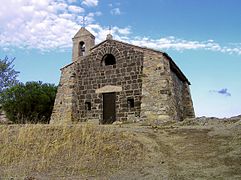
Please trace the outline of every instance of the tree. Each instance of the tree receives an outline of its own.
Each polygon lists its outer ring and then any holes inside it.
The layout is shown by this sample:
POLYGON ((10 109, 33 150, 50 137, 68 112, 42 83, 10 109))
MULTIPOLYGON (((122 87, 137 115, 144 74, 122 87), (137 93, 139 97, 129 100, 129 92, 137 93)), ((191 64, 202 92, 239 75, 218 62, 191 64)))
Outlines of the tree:
POLYGON ((8 119, 15 123, 49 123, 52 111, 57 90, 56 86, 52 84, 43 83, 39 81, 40 82, 27 82, 26 84, 20 83, 5 90, 0 94, 0 104, 2 104, 2 107, 5 112, 8 119))
POLYGON ((2 93, 4 89, 5 89, 17 84, 18 83, 17 79, 16 79, 19 73, 20 72, 15 71, 14 68, 13 61, 16 59, 14 58, 11 60, 9 60, 7 56, 4 59, 0 60, 0 93, 2 93))

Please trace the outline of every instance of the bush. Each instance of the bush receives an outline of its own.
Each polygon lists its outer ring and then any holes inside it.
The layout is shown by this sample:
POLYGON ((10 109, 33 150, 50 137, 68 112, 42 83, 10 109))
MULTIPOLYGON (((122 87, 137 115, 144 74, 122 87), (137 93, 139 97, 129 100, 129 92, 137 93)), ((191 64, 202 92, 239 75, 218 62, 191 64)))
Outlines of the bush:
POLYGON ((26 84, 20 83, 12 87, 7 89, 0 94, 0 103, 3 109, 6 113, 7 118, 11 121, 15 123, 49 123, 49 122, 53 107, 57 89, 56 85, 39 82, 27 82, 26 84))

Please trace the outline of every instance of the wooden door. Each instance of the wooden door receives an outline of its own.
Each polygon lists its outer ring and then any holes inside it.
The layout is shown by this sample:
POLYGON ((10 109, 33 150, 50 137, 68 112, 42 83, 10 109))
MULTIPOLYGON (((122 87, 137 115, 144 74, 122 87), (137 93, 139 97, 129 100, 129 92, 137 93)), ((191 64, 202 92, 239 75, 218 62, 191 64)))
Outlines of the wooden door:
POLYGON ((116 94, 114 93, 104 93, 103 96, 103 119, 102 124, 109 124, 113 123, 116 119, 116 94))

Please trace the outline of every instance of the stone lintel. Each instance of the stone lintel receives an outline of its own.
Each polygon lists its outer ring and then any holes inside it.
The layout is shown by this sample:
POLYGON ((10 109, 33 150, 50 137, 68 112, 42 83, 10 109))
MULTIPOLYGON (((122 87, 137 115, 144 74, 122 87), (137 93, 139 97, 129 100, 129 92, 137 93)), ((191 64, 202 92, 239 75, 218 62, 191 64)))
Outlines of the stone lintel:
POLYGON ((118 86, 108 85, 105 86, 98 89, 96 89, 95 93, 106 93, 117 92, 121 92, 122 91, 122 87, 118 86))

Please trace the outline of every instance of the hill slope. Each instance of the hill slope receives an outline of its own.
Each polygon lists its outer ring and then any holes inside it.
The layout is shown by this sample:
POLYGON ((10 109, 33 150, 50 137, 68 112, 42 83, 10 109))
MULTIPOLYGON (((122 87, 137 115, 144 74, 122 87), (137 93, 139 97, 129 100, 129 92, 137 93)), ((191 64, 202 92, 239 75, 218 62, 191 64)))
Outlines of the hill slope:
POLYGON ((58 126, 50 125, 0 125, 0 179, 9 178, 23 179, 27 177, 31 179, 97 179, 194 179, 198 178, 205 179, 241 179, 241 119, 238 117, 230 120, 210 119, 203 118, 192 119, 181 122, 167 122, 158 127, 145 126, 138 124, 125 124, 120 127, 112 125, 107 126, 87 125, 58 126))

